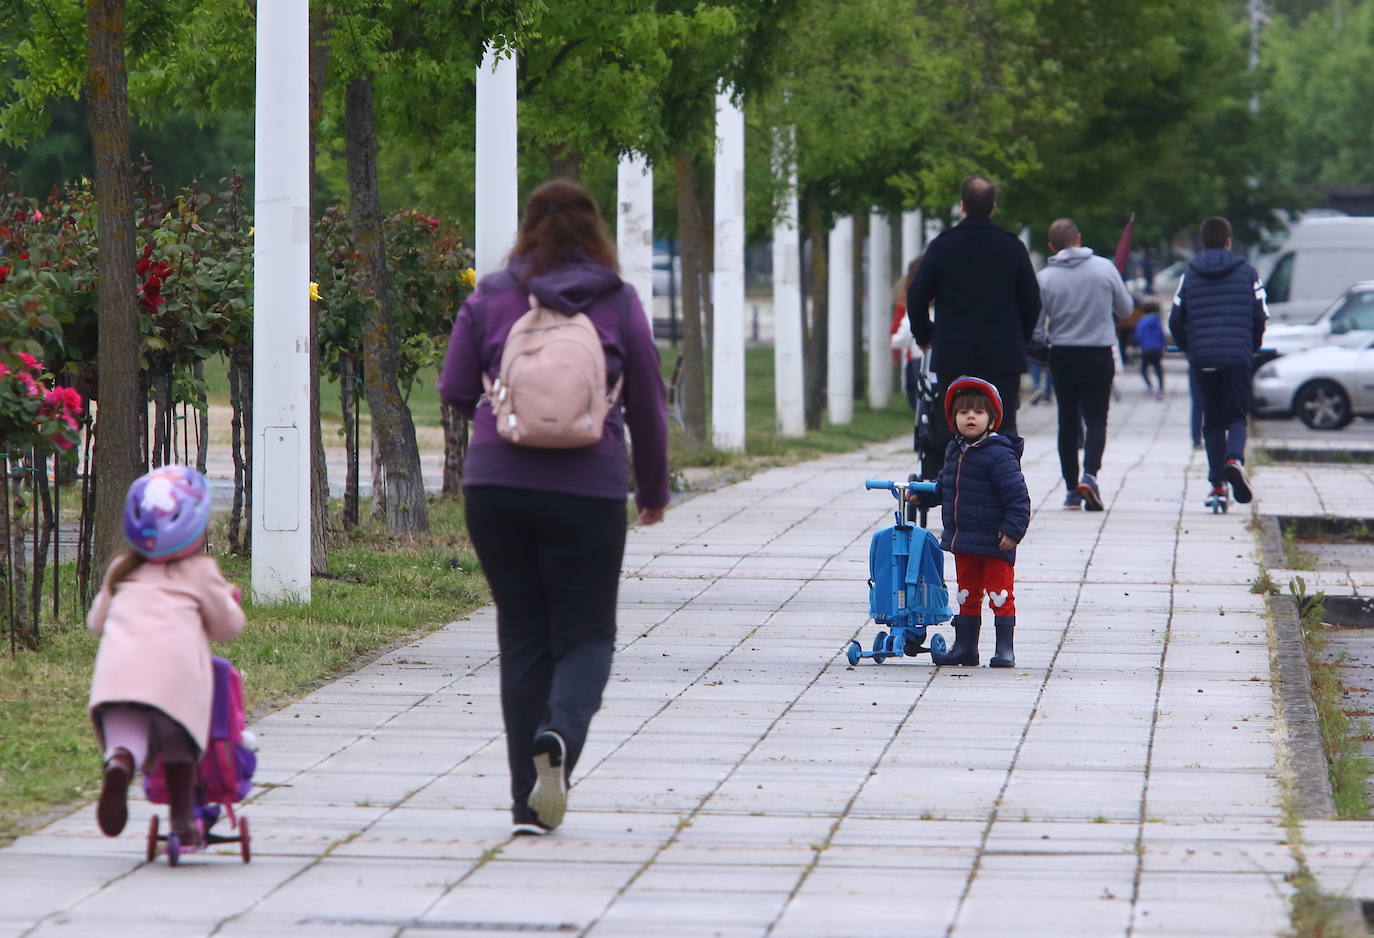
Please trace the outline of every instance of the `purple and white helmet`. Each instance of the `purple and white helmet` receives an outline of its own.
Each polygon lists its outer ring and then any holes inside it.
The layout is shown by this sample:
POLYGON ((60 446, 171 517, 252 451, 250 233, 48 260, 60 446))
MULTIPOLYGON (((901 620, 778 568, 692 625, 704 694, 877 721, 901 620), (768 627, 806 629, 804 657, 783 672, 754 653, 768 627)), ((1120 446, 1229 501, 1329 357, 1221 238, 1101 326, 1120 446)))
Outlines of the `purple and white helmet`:
POLYGON ((196 470, 182 465, 165 465, 146 474, 133 482, 126 499, 124 518, 125 535, 133 549, 147 560, 165 562, 189 556, 200 549, 209 516, 211 499, 207 479, 196 470))

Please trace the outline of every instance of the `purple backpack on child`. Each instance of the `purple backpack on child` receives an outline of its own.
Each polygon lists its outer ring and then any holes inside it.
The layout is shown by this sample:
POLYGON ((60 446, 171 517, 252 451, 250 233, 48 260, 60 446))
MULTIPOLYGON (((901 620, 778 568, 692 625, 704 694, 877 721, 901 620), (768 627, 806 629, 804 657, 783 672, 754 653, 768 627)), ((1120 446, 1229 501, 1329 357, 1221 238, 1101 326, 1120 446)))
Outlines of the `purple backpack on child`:
MULTIPOLYGON (((224 805, 232 824, 235 820, 232 805, 243 800, 251 790, 253 773, 256 767, 256 753, 241 742, 246 722, 240 674, 227 659, 215 656, 212 660, 214 683, 212 714, 207 744, 197 768, 196 803, 199 809, 218 804, 224 805)), ((152 804, 167 804, 168 800, 164 773, 160 758, 151 772, 145 774, 143 782, 145 794, 152 804)))

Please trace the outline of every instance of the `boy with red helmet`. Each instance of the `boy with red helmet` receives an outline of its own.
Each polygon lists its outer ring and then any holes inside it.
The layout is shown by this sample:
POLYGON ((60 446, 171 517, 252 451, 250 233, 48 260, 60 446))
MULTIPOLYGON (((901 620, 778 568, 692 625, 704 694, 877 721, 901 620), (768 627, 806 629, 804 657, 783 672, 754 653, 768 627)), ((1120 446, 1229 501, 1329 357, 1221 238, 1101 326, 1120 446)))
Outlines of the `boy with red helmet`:
POLYGON ((978 642, 984 593, 993 609, 996 634, 995 652, 990 667, 1014 667, 1013 637, 1016 619, 1014 588, 1015 549, 1026 533, 1030 517, 1030 496, 1019 464, 1024 445, 1021 437, 996 433, 1001 422, 1002 404, 998 390, 989 382, 975 377, 961 377, 949 384, 944 403, 947 420, 954 436, 948 446, 934 494, 913 497, 927 506, 943 505, 941 547, 955 555, 959 610, 954 617, 955 643, 945 655, 931 655, 935 665, 979 665, 978 642))

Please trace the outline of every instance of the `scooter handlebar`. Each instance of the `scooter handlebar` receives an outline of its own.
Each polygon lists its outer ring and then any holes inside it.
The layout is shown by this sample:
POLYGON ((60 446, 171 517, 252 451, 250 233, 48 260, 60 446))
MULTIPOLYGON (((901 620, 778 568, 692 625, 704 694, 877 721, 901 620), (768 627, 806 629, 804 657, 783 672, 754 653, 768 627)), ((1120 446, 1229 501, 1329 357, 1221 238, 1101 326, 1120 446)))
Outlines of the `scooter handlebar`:
MULTIPOLYGON (((891 490, 895 495, 898 485, 890 480, 871 480, 865 480, 865 488, 869 490, 891 490)), ((909 492, 923 492, 932 493, 936 490, 937 484, 933 482, 912 481, 904 484, 909 492)))

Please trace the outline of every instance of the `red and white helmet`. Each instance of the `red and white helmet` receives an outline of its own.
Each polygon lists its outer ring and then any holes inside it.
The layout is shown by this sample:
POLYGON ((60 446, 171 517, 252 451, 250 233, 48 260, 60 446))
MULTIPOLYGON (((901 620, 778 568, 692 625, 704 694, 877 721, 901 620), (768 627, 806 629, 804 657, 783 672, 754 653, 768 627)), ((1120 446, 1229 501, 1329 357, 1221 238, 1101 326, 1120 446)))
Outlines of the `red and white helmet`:
POLYGON ((950 384, 944 397, 944 407, 949 428, 955 432, 955 422, 953 410, 954 400, 961 391, 976 390, 981 392, 989 399, 991 410, 991 418, 988 430, 995 430, 1000 426, 1003 415, 1002 403, 999 392, 993 384, 983 379, 970 376, 961 376, 950 384))

